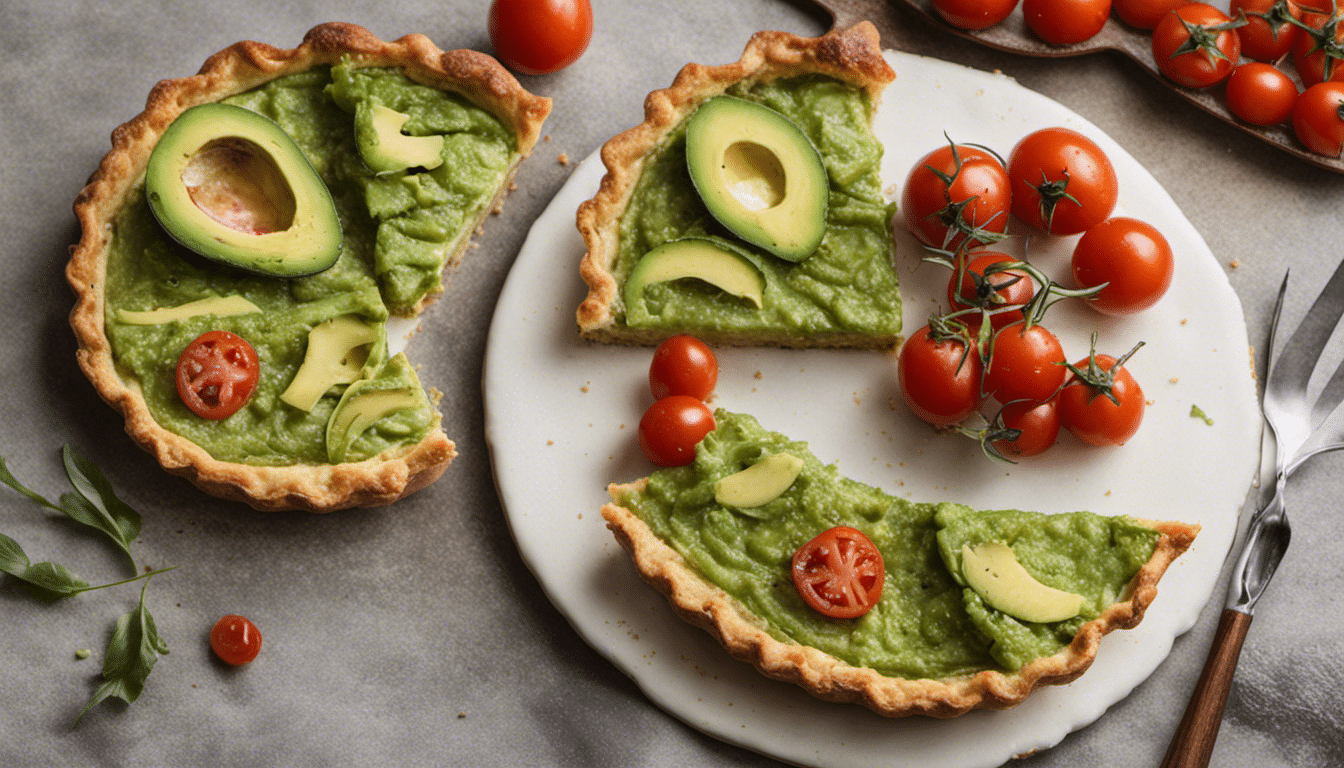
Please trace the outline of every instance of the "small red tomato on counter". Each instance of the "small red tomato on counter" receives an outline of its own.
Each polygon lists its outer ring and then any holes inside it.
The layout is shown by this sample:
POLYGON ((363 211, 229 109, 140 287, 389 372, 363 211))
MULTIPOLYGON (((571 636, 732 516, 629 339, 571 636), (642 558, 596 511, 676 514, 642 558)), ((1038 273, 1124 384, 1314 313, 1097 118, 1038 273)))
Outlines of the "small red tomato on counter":
POLYGON ((589 0, 493 0, 488 13, 488 33, 496 55, 507 66, 523 74, 535 75, 553 73, 574 63, 587 49, 593 32, 593 16, 589 0))
POLYGON ((680 334, 666 339, 655 349, 649 371, 650 390, 656 400, 675 394, 691 396, 704 401, 712 394, 718 378, 718 366, 715 354, 705 343, 690 335, 680 334))
POLYGON ((1025 271, 1004 268, 1018 260, 999 252, 985 251, 972 254, 958 280, 957 270, 953 270, 947 289, 948 307, 954 313, 970 309, 981 309, 981 314, 971 313, 958 317, 974 330, 982 323, 983 313, 990 312, 991 326, 996 329, 1023 319, 1020 308, 1031 300, 1035 292, 1035 283, 1025 271))
POLYGON ((1026 24, 1036 35, 1046 42, 1058 45, 1067 45, 1083 42, 1095 36, 1102 28, 1109 17, 1112 5, 1111 0, 1023 0, 1022 9, 1026 24))
POLYGON ((1229 109, 1239 118, 1255 125, 1267 126, 1281 124, 1290 117, 1299 94, 1297 86, 1289 76, 1272 65, 1264 62, 1253 61, 1241 64, 1232 71, 1226 86, 1226 95, 1229 109))
POLYGON ((176 386, 180 398, 191 411, 202 418, 213 420, 222 420, 238 411, 250 398, 258 382, 260 366, 257 352, 246 340, 235 334, 221 330, 212 330, 201 335, 188 344, 179 357, 175 372, 176 386))
POLYGON ((230 614, 223 617, 213 626, 210 635, 210 642, 213 652, 225 663, 235 666, 247 664, 254 660, 260 652, 263 637, 255 624, 243 616, 230 614))
POLYGON ((1161 73, 1177 84, 1191 88, 1205 88, 1226 80, 1239 60, 1241 45, 1236 29, 1245 24, 1244 20, 1234 21, 1219 9, 1205 3, 1196 2, 1179 7, 1162 18, 1152 33, 1152 53, 1161 73))
POLYGON ((1146 406, 1142 389, 1124 364, 1141 346, 1141 342, 1119 359, 1094 352, 1071 366, 1074 376, 1059 393, 1058 400, 1059 418, 1062 426, 1084 442, 1097 446, 1123 445, 1138 431, 1146 406))
POLYGON ((999 23, 1009 16, 1018 4, 1018 0, 933 0, 933 6, 938 15, 954 27, 966 30, 976 30, 985 29, 999 23))
POLYGON ((1003 456, 1013 458, 1024 458, 1042 454, 1055 444, 1060 428, 1057 399, 1053 398, 1042 402, 1017 401, 1004 406, 999 416, 1001 424, 1004 428, 1018 432, 1014 439, 1002 438, 993 441, 993 447, 1003 456))
POLYGON ((1009 158, 1008 172, 1012 187, 1012 213, 1023 221, 1053 234, 1077 234, 1106 219, 1114 209, 1118 196, 1118 178, 1110 159, 1096 143, 1076 131, 1061 127, 1050 127, 1027 134, 1014 148, 1009 158))
POLYGON ((638 430, 639 444, 646 457, 655 464, 666 467, 687 465, 695 460, 696 446, 716 425, 711 411, 700 399, 686 395, 671 395, 655 402, 647 409, 640 422, 638 430))
POLYGON ((1161 18, 1171 11, 1191 1, 1189 0, 1114 0, 1113 5, 1114 12, 1123 22, 1137 29, 1150 31, 1155 28, 1161 18))
POLYGON ((1247 20, 1247 25, 1236 30, 1241 43, 1241 52, 1244 57, 1264 62, 1275 62, 1291 50, 1301 31, 1291 20, 1302 18, 1303 12, 1299 4, 1290 0, 1230 0, 1229 16, 1236 18, 1240 12, 1247 20))
POLYGON ((1312 152, 1332 157, 1339 157, 1344 140, 1344 82, 1328 81, 1311 86, 1298 97, 1293 113, 1293 126, 1298 139, 1312 152))
POLYGON ((791 569, 795 586, 801 597, 810 607, 828 617, 850 619, 865 615, 880 599, 884 587, 885 567, 880 551, 864 533, 851 527, 837 526, 823 532, 799 548, 792 558, 791 569))
POLYGON ((1170 285, 1174 272, 1174 257, 1168 241, 1157 229, 1143 221, 1126 217, 1113 217, 1091 228, 1080 237, 1073 252, 1071 267, 1073 278, 1078 287, 1087 288, 1105 285, 1099 292, 1084 301, 1094 308, 1107 315, 1126 315, 1136 313, 1153 305, 1164 295, 1170 285))
POLYGON ((989 353, 989 360, 984 379, 984 391, 1004 403, 1019 400, 1038 402, 1051 398, 1064 382, 1068 372, 1064 365, 1067 361, 1061 344, 1053 332, 1038 324, 1017 323, 1005 327, 995 333, 989 353))
MULTIPOLYGON (((1337 11, 1308 9, 1304 11, 1300 20, 1299 33, 1292 47, 1292 63, 1306 89, 1320 82, 1344 80, 1344 25, 1337 11)), ((1320 0, 1319 6, 1331 6, 1331 0, 1320 0)))
POLYGON ((908 174, 902 193, 900 208, 907 229, 925 245, 949 251, 993 242, 1001 238, 1006 227, 1010 208, 1008 176, 1002 162, 992 153, 972 146, 951 143, 930 152, 916 162, 908 174))
POLYGON ((976 410, 982 399, 980 392, 982 364, 975 346, 962 336, 934 330, 928 325, 913 334, 902 347, 897 362, 898 380, 903 399, 912 412, 921 419, 936 426, 956 425, 976 410))

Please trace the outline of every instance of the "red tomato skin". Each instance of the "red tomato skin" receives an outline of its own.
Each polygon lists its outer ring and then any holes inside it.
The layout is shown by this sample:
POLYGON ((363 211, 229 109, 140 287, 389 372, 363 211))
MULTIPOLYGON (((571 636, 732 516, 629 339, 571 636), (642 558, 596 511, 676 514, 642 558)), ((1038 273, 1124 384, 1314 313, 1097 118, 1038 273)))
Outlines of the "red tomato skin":
MULTIPOLYGON (((907 229, 925 245, 953 250, 961 246, 967 238, 957 231, 948 239, 949 226, 934 215, 950 203, 958 203, 973 197, 977 198, 962 210, 961 219, 970 226, 996 233, 1003 233, 1007 224, 1009 205, 1009 185, 1006 171, 1000 161, 991 154, 974 147, 957 145, 957 154, 961 161, 961 168, 950 187, 931 171, 931 167, 950 177, 957 172, 953 154, 950 145, 935 149, 916 162, 908 174, 903 190, 900 207, 907 229)), ((972 237, 965 247, 973 247, 982 243, 972 237)))
MULTIPOLYGON (((1118 406, 1105 395, 1075 377, 1062 389, 1058 397, 1058 406, 1061 425, 1083 442, 1100 447, 1123 445, 1136 434, 1141 424, 1145 408, 1144 395, 1139 385, 1126 368, 1122 367, 1115 374, 1113 392, 1120 401, 1118 406)), ((1111 370, 1116 360, 1109 355, 1097 354, 1096 359, 1102 369, 1111 370)), ((1074 363, 1080 369, 1087 370, 1088 360, 1084 359, 1074 363)))
POLYGON ((690 335, 679 334, 664 341, 656 348, 650 365, 649 378, 650 390, 656 400, 675 394, 689 395, 703 401, 709 398, 717 382, 718 370, 716 355, 705 343, 690 335))
POLYGON ((1088 304, 1101 313, 1114 316, 1130 315, 1146 309, 1159 301, 1168 289, 1174 274, 1174 256, 1168 241, 1156 228, 1145 222, 1125 217, 1114 217, 1103 222, 1084 233, 1075 245, 1071 266, 1074 282, 1079 288, 1108 284, 1099 293, 1087 299, 1088 304))
POLYGON ((1229 109, 1239 118, 1253 124, 1263 126, 1277 125, 1290 117, 1299 94, 1296 84, 1284 73, 1272 65, 1257 60, 1236 66, 1229 77, 1226 87, 1226 95, 1229 109))
POLYGON ((593 19, 590 0, 493 0, 488 13, 488 33, 497 57, 506 65, 518 72, 529 75, 550 74, 573 64, 587 49, 593 30, 593 19))
POLYGON ((1339 157, 1344 143, 1344 90, 1344 82, 1330 81, 1316 84, 1308 88, 1298 97, 1293 114, 1293 126, 1298 139, 1312 152, 1332 157, 1339 157))
POLYGON ((255 624, 243 616, 230 614, 221 618, 213 627, 210 634, 211 647, 216 656, 229 665, 237 666, 249 663, 255 659, 261 650, 262 636, 255 624))
POLYGON ((656 465, 667 467, 688 465, 695 460, 697 443, 715 427, 715 421, 709 408, 699 399, 686 395, 671 395, 655 402, 646 411, 639 424, 639 444, 646 457, 656 465))
POLYGON ((1008 166, 1012 189, 1012 212, 1022 221, 1054 234, 1078 234, 1107 218, 1114 208, 1118 195, 1118 179, 1113 165, 1102 149, 1090 139, 1071 129, 1055 127, 1038 130, 1024 137, 1013 149, 1008 166), (1041 212, 1041 196, 1037 188, 1043 181, 1058 182, 1064 178, 1067 171, 1068 183, 1064 190, 1079 202, 1063 198, 1058 201, 1048 225, 1041 212))
POLYGON ((1014 402, 1005 406, 1001 416, 1004 426, 1020 430, 1022 434, 1014 441, 1002 440, 994 441, 993 446, 1005 456, 1015 458, 1024 458, 1042 454, 1056 443, 1060 427, 1057 399, 1052 398, 1043 402, 1014 402))
POLYGON ((1056 336, 1042 325, 1036 325, 1026 328, 1024 324, 1013 324, 1000 330, 994 335, 993 351, 984 382, 985 391, 1004 403, 1017 400, 1039 402, 1051 398, 1065 381, 1068 371, 1064 364, 1067 360, 1056 336))
POLYGON ((1163 16, 1191 0, 1114 0, 1113 9, 1116 15, 1128 25, 1137 29, 1150 31, 1154 29, 1163 16))
POLYGON ((1226 80, 1240 57, 1240 39, 1234 30, 1220 31, 1215 38, 1215 44, 1224 57, 1213 57, 1202 49, 1177 55, 1176 52, 1190 37, 1181 20, 1205 27, 1229 23, 1229 17, 1209 4, 1196 2, 1184 5, 1163 17, 1152 33, 1152 53, 1161 73, 1179 85, 1196 89, 1209 87, 1226 80))
MULTIPOLYGON (((957 272, 953 272, 949 280, 946 293, 949 309, 954 312, 976 306, 978 298, 973 273, 983 276, 986 268, 993 264, 1018 261, 1004 253, 985 251, 972 254, 958 287, 957 272)), ((1034 296, 1034 283, 1027 274, 1017 269, 993 273, 990 277, 990 283, 996 286, 1005 285, 995 290, 995 296, 1003 301, 992 302, 991 309, 1025 305, 1034 296)), ((991 328, 1000 328, 1023 319, 1022 312, 1018 311, 1001 311, 991 315, 991 328)), ((971 327, 978 328, 982 320, 982 316, 973 314, 961 318, 971 327)))
MULTIPOLYGON (((1306 89, 1318 83, 1329 81, 1344 81, 1344 61, 1328 55, 1318 44, 1318 36, 1299 28, 1299 33, 1292 47, 1292 61, 1302 83, 1306 89)), ((1306 10, 1300 19, 1312 29, 1321 30, 1330 18, 1329 13, 1306 10)), ((1344 23, 1340 23, 1336 28, 1333 38, 1333 43, 1344 44, 1344 23)))
POLYGON ((973 349, 966 355, 966 344, 959 340, 933 341, 926 325, 906 340, 898 357, 898 380, 904 401, 916 416, 932 425, 943 426, 958 423, 974 412, 982 399, 979 392, 982 367, 979 356, 973 349))
POLYGON ((865 615, 880 599, 885 581, 885 566, 879 550, 865 534, 851 527, 837 526, 821 533, 798 549, 790 562, 795 588, 810 607, 831 618, 852 619, 865 615))
POLYGON ((953 26, 966 30, 978 30, 987 28, 999 23, 1009 16, 1017 5, 1019 0, 933 0, 933 6, 938 15, 953 26))
POLYGON ((246 404, 255 389, 259 377, 260 363, 255 349, 242 337, 227 331, 213 330, 201 335, 188 344, 180 355, 175 370, 175 381, 180 400, 197 416, 210 420, 222 420, 234 414, 246 404))
POLYGON ((1109 17, 1111 9, 1111 0, 1022 0, 1022 11, 1027 26, 1041 39, 1054 45, 1067 45, 1083 42, 1095 36, 1102 28, 1109 17))
MULTIPOLYGON (((1264 62, 1277 61, 1290 51, 1301 32, 1299 28, 1286 21, 1273 26, 1260 15, 1269 12, 1280 0, 1230 0, 1229 17, 1236 18, 1239 12, 1245 13, 1248 23, 1236 31, 1241 43, 1241 52, 1244 57, 1264 62)), ((1295 18, 1302 19, 1302 9, 1296 2, 1286 2, 1284 6, 1288 14, 1295 18)))

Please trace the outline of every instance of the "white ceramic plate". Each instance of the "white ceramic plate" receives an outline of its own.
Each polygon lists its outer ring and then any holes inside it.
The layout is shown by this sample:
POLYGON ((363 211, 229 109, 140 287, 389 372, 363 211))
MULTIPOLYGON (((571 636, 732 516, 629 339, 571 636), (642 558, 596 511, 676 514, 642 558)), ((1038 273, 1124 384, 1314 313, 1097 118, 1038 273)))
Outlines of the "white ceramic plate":
MULTIPOLYGON (((953 720, 884 719, 856 706, 825 703, 730 658, 707 634, 682 622, 638 575, 598 515, 607 483, 642 477, 652 469, 637 447, 637 422, 648 404, 647 373, 651 349, 590 345, 578 339, 573 312, 586 292, 576 270, 584 249, 573 223, 576 206, 595 192, 603 170, 596 155, 585 161, 535 224, 504 287, 491 327, 484 373, 486 427, 498 489, 517 544, 551 600, 589 643, 634 679, 656 704, 704 732, 786 761, 816 765, 994 766, 1024 752, 1044 748, 1091 722, 1148 676, 1168 653, 1173 639, 1191 626, 1213 590, 1258 462, 1260 429, 1242 311, 1219 263, 1158 183, 1118 145, 1074 113, 1008 79, 930 59, 888 52, 899 77, 884 96, 874 127, 885 144, 884 181, 894 196, 914 161, 950 137, 1008 152, 1022 135, 1046 125, 1066 125, 1093 137, 1113 159, 1120 181, 1119 213, 1149 221, 1166 234, 1178 258, 1170 293, 1156 306, 1133 319, 1107 319, 1071 302, 1054 306, 1047 318, 1072 360, 1086 356, 1091 331, 1100 332, 1099 350, 1119 355, 1141 340, 1147 343, 1129 363, 1151 403, 1139 434, 1120 449, 1089 449, 1065 433, 1051 452, 1013 467, 989 463, 965 437, 934 434, 900 404, 892 354, 820 350, 720 349, 720 379, 713 405, 755 415, 764 426, 810 442, 813 452, 851 476, 915 500, 953 500, 988 508, 1019 507, 1054 512, 1081 510, 1200 522, 1204 529, 1192 549, 1171 568, 1142 626, 1107 636, 1092 670, 1071 685, 1040 690, 1015 710, 973 713, 953 720), (1214 420, 1212 426, 1190 415, 1194 404, 1214 420)), ((897 242, 907 332, 921 326, 935 307, 949 273, 920 261, 914 240, 897 242)), ((1032 240, 1031 260, 1050 274, 1066 275, 1072 238, 1032 240)), ((1021 237, 1005 242, 1020 254, 1021 237)))

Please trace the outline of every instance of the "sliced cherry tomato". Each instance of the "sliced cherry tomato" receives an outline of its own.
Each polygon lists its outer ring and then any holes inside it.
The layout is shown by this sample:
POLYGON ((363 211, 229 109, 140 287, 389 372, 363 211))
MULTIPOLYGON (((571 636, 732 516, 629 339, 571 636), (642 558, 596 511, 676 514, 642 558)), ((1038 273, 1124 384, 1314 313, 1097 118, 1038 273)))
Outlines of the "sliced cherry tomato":
POLYGON ((1191 1, 1189 0, 1114 0, 1113 9, 1116 15, 1127 24, 1138 29, 1151 31, 1167 13, 1191 1))
POLYGON ((198 416, 212 420, 221 420, 237 412, 250 398, 258 381, 260 368, 257 353, 249 343, 238 335, 223 330, 213 330, 205 333, 190 342, 180 355, 176 368, 176 384, 179 395, 184 404, 198 416))
POLYGON ((1311 152, 1339 158, 1344 140, 1344 82, 1330 81, 1311 86, 1298 97, 1293 114, 1293 127, 1298 138, 1311 152))
POLYGON ((1110 14, 1112 0, 1022 0, 1023 16, 1028 27, 1044 41, 1058 45, 1066 45, 1082 42, 1094 36, 1101 30, 1110 14))
POLYGON ((1058 398, 1059 417, 1062 426, 1084 442, 1097 446, 1122 445, 1136 433, 1142 421, 1145 405, 1143 392, 1131 373, 1122 365, 1132 351, 1118 361, 1109 355, 1094 354, 1075 363, 1073 367, 1083 372, 1082 376, 1075 375, 1061 391, 1058 398))
POLYGON ((949 425, 958 423, 975 411, 981 401, 980 386, 982 365, 978 354, 965 338, 932 332, 928 325, 914 333, 903 345, 897 363, 899 384, 905 404, 922 420, 935 425, 949 425))
POLYGON ((670 395, 653 403, 641 419, 638 432, 641 449, 649 460, 660 466, 684 466, 693 462, 696 454, 696 446, 703 437, 715 428, 715 421, 709 408, 699 399, 686 395, 670 395))
POLYGON ((859 530, 845 526, 838 526, 825 531, 798 549, 792 559, 792 576, 799 594, 810 607, 831 618, 856 618, 865 614, 879 601, 884 587, 885 569, 881 553, 869 538, 859 530))
POLYGON ((1290 117, 1299 94, 1298 88, 1289 76, 1272 65, 1264 62, 1252 61, 1237 66, 1229 77, 1226 87, 1226 95, 1229 108, 1238 118, 1256 125, 1267 126, 1281 123, 1290 117))
POLYGON ((1292 23, 1292 19, 1301 19, 1303 11, 1298 4, 1289 0, 1230 0, 1229 16, 1236 18, 1240 12, 1249 22, 1237 30, 1241 45, 1242 56, 1264 62, 1277 61, 1291 50, 1301 30, 1292 23))
POLYGON ((1062 346, 1053 332, 1038 323, 1027 328, 1024 322, 1000 329, 994 336, 988 368, 985 374, 984 388, 987 394, 992 394, 1002 403, 1019 400, 1038 402, 1051 398, 1067 378, 1066 358, 1062 346))
POLYGON ((1113 217, 1091 228, 1080 237, 1073 252, 1071 268, 1074 280, 1079 287, 1086 288, 1105 284, 1101 291, 1086 300, 1092 307, 1107 315, 1129 315, 1152 306, 1166 293, 1174 273, 1174 260, 1172 251, 1166 239, 1156 228, 1140 220, 1124 217, 1113 217))
POLYGON ((488 33, 497 56, 504 64, 521 73, 535 75, 555 72, 575 62, 586 51, 594 28, 590 0, 493 0, 488 13, 488 33))
POLYGON ((950 24, 961 29, 970 30, 985 29, 1002 21, 1009 16, 1017 5, 1018 0, 932 0, 935 12, 950 24))
POLYGON ((1043 453, 1055 444, 1060 428, 1057 399, 1052 398, 1043 402, 1016 401, 1005 405, 999 416, 1002 427, 1019 432, 1017 438, 993 440, 992 444, 1002 455, 1013 458, 1034 456, 1043 453))
POLYGON ((1111 161, 1096 143, 1075 131, 1060 126, 1036 131, 1021 139, 1011 153, 1008 169, 1012 187, 1012 213, 1023 221, 1055 234, 1074 234, 1084 231, 1109 216, 1118 198, 1118 180, 1111 161))
POLYGON ((1301 17, 1299 32, 1292 49, 1292 62, 1305 88, 1321 82, 1332 81, 1344 81, 1344 24, 1339 23, 1344 19, 1337 13, 1307 10, 1301 17))
POLYGON ((1163 17, 1153 31, 1151 42, 1153 56, 1162 74, 1178 84, 1191 88, 1209 87, 1226 79, 1238 61, 1240 54, 1240 42, 1234 22, 1220 10, 1208 4, 1195 2, 1182 6, 1163 17))
POLYGON ((971 146, 950 144, 932 151, 915 163, 907 177, 900 206, 907 227, 912 234, 926 245, 951 251, 963 246, 968 247, 998 240, 1006 228, 1010 208, 1008 176, 1000 160, 991 153, 971 146))
MULTIPOLYGON (((1030 301, 1034 294, 1034 284, 1031 277, 1021 270, 1005 269, 989 269, 993 265, 1011 264, 1019 260, 1002 253, 986 251, 974 254, 962 273, 959 281, 955 270, 949 280, 947 290, 948 304, 952 312, 975 308, 991 313, 991 327, 998 328, 1023 319, 1021 309, 1011 311, 1011 307, 1021 307, 1030 301)), ((973 313, 960 317, 969 327, 978 328, 984 315, 973 313)))
POLYGON ((225 663, 236 666, 249 663, 255 659, 261 650, 262 636, 255 624, 243 616, 230 614, 223 617, 213 626, 210 635, 210 642, 213 652, 225 663))
POLYGON ((711 395, 717 382, 718 370, 716 356, 708 346, 693 336, 682 334, 665 339, 655 350, 649 372, 650 389, 656 400, 675 394, 688 395, 704 401, 711 395))

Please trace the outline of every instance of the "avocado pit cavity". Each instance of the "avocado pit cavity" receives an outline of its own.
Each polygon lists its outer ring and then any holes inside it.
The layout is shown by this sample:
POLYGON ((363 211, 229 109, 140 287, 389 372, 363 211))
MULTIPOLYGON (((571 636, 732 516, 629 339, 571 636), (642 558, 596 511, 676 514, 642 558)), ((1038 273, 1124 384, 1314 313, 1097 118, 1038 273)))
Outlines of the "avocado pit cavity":
POLYGON ((784 199, 787 186, 785 170, 779 159, 770 149, 754 142, 740 141, 732 144, 725 150, 722 165, 726 185, 730 193, 744 209, 754 212, 764 211, 779 205, 784 199))
POLYGON ((274 161, 252 142, 236 137, 225 137, 206 143, 186 164, 181 179, 193 203, 211 218, 225 226, 243 233, 258 235, 287 230, 293 224, 296 206, 293 191, 274 161))

